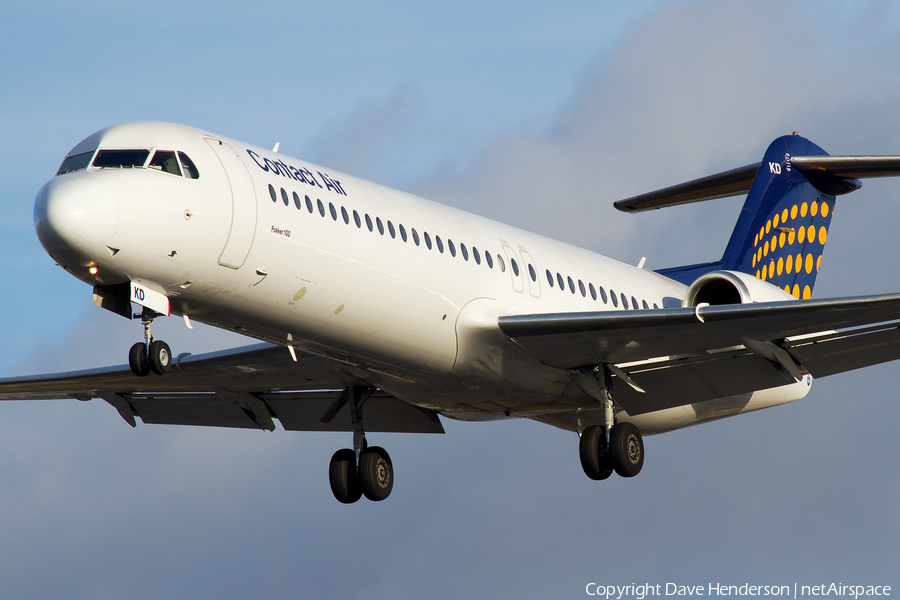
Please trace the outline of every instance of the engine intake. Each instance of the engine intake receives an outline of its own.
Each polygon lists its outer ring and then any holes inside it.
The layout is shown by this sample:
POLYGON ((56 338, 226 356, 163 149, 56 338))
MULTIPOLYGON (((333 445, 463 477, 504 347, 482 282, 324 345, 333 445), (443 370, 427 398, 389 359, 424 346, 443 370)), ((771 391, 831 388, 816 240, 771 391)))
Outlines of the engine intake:
POLYGON ((688 288, 682 306, 691 307, 704 303, 711 305, 738 304, 794 300, 795 297, 782 289, 748 274, 734 271, 714 271, 701 276, 688 288))

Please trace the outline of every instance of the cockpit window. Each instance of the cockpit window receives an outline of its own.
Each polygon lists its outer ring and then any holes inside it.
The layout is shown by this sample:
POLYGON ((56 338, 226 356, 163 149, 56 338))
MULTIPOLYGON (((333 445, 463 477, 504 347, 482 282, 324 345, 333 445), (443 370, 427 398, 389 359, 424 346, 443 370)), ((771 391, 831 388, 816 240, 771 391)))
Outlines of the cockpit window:
POLYGON ((199 179, 199 173, 193 162, 191 160, 187 155, 181 152, 178 152, 180 163, 186 178, 195 179, 199 179))
POLYGON ((148 166, 153 169, 160 170, 180 177, 181 173, 176 156, 174 151, 157 150, 155 153, 148 166))
POLYGON ((91 165, 96 168, 142 168, 144 165, 149 155, 149 150, 108 150, 100 150, 91 165))
POLYGON ((85 169, 90 162, 90 160, 94 153, 93 149, 92 151, 66 157, 59 169, 57 175, 85 169))

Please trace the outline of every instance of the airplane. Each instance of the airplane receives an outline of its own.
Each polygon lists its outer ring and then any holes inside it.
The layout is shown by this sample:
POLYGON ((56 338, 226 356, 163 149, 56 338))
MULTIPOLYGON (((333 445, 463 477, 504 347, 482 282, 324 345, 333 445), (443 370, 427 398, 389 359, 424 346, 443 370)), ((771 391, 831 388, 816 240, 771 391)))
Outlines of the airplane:
POLYGON ((0 399, 103 399, 128 422, 250 428, 273 432, 277 420, 285 430, 352 432, 352 447, 337 450, 329 463, 329 483, 339 503, 386 499, 394 486, 393 464, 385 448, 368 445, 367 434, 382 432, 444 433, 441 417, 467 421, 526 418, 577 433, 582 470, 592 480, 637 476, 644 463, 643 437, 795 401, 808 395, 813 379, 900 358, 900 294, 831 299, 811 298, 838 196, 859 189, 861 178, 900 175, 900 157, 832 156, 795 132, 774 140, 758 163, 616 202, 618 210, 636 212, 743 194, 748 196, 720 261, 653 270, 617 260, 284 155, 193 127, 159 122, 133 122, 108 127, 78 142, 35 198, 34 225, 39 241, 58 266, 93 287, 93 304, 143 324, 143 336, 127 351, 128 364, 71 372, 0 379, 0 399), (151 332, 154 319, 171 315, 240 333, 256 340, 253 345, 199 355, 177 354, 151 332))

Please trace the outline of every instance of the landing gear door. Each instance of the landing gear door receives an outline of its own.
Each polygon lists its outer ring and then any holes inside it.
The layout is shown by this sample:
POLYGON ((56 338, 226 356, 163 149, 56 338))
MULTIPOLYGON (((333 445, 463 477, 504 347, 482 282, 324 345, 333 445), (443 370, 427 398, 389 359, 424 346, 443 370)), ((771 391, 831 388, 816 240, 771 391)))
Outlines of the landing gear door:
POLYGON ((255 235, 257 220, 257 206, 255 192, 249 173, 235 150, 227 144, 216 139, 205 138, 208 144, 212 147, 223 166, 230 186, 232 198, 232 219, 229 234, 224 248, 218 260, 219 265, 238 270, 243 264, 250 250, 255 235))

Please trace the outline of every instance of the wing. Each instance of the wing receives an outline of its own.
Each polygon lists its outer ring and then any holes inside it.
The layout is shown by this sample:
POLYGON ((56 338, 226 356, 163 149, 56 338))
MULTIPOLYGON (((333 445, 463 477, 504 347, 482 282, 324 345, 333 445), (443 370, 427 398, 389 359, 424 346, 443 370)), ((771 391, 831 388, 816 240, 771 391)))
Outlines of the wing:
POLYGON ((498 319, 501 330, 543 363, 568 369, 610 363, 627 385, 616 385, 616 401, 632 415, 718 398, 723 398, 792 383, 807 373, 820 377, 900 358, 900 294, 830 300, 811 300, 624 312, 605 312, 508 316, 498 319))
MULTIPOLYGON (((343 394, 344 389, 359 382, 352 374, 341 369, 337 361, 316 357, 301 357, 295 363, 283 347, 265 344, 194 356, 184 355, 177 359, 173 369, 163 377, 152 375, 143 378, 135 376, 127 365, 74 372, 0 379, 0 400, 35 400, 67 397, 82 400, 101 398, 116 408, 125 420, 134 427, 136 416, 146 423, 274 429, 274 417, 288 430, 315 431, 352 431, 350 416, 343 394)), ((366 402, 366 431, 444 433, 436 412, 415 406, 378 390, 366 402)))

